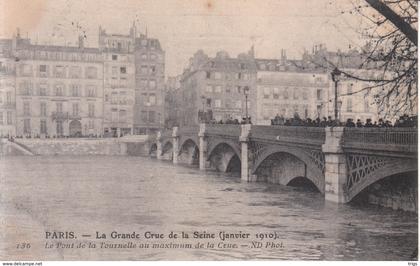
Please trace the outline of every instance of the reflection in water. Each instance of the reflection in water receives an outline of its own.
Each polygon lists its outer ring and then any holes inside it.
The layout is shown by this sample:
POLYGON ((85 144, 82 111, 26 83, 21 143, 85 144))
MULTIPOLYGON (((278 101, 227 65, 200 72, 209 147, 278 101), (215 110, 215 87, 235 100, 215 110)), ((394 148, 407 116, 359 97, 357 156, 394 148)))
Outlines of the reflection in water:
MULTIPOLYGON (((263 183, 247 183, 234 176, 213 172, 202 172, 198 170, 149 159, 136 157, 87 157, 10 157, 0 161, 1 186, 0 191, 1 212, 0 259, 69 260, 157 260, 164 259, 181 260, 292 259, 351 260, 408 260, 417 244, 417 215, 370 206, 335 205, 324 201, 323 196, 317 192, 304 189, 263 183), (151 231, 157 233, 205 231, 212 234, 221 231, 232 233, 241 231, 252 235, 252 239, 233 241, 241 247, 229 249, 217 248, 218 240, 213 240, 217 247, 211 249, 67 249, 45 249, 45 231, 74 231, 81 242, 93 242, 99 245, 101 241, 93 238, 81 239, 82 234, 95 235, 96 231, 108 233, 115 231, 126 233, 151 231), (249 246, 256 233, 273 233, 277 233, 284 247, 280 249, 263 248, 253 249, 249 246), (32 246, 30 252, 16 249, 16 243, 27 240, 32 246)), ((107 240, 107 243, 116 243, 116 240, 107 240)))

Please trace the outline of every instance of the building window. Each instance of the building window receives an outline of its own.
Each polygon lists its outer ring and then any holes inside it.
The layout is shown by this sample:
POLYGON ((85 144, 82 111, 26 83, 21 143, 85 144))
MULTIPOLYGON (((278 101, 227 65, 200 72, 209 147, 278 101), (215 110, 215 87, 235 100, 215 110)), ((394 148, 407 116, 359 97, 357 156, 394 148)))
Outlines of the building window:
POLYGON ((213 92, 213 87, 209 85, 207 85, 206 88, 206 92, 211 93, 213 92))
POLYGON ((118 67, 114 67, 116 66, 112 67, 111 72, 111 78, 113 79, 117 79, 118 77, 118 67))
POLYGON ((147 112, 145 111, 141 111, 141 119, 143 122, 147 122, 147 112))
POLYGON ((47 134, 47 124, 46 120, 40 120, 40 133, 43 134, 47 134))
POLYGON ((145 53, 141 54, 141 59, 147 60, 145 59, 147 59, 147 55, 148 54, 145 53))
POLYGON ((88 108, 88 116, 90 117, 94 117, 95 115, 95 107, 93 103, 89 103, 88 108))
POLYGON ((352 112, 353 111, 352 100, 353 99, 349 98, 347 100, 347 112, 352 112))
POLYGON ((58 96, 64 96, 64 90, 63 85, 56 85, 56 91, 55 95, 58 96))
POLYGON ((11 104, 12 102, 12 94, 9 90, 7 93, 6 91, 6 102, 7 104, 11 104))
POLYGON ((47 116, 47 106, 45 102, 41 102, 40 105, 40 115, 43 116, 47 116))
POLYGON ((73 116, 78 116, 79 114, 79 104, 77 103, 73 103, 72 106, 72 112, 73 116))
POLYGON ((156 72, 156 66, 151 66, 150 68, 151 74, 155 74, 156 72))
POLYGON ((264 98, 267 99, 269 98, 270 94, 270 88, 268 87, 264 87, 264 98))
POLYGON ((222 91, 222 90, 221 86, 216 86, 215 89, 215 93, 221 93, 222 91))
POLYGON ((42 77, 47 77, 47 66, 45 65, 39 65, 39 76, 42 77))
POLYGON ((31 111, 30 108, 30 103, 28 102, 24 102, 23 105, 23 110, 24 116, 30 116, 31 111))
POLYGON ((79 95, 79 86, 77 85, 71 85, 71 92, 73 97, 78 97, 79 95))
POLYGON ((94 129, 94 120, 89 120, 88 125, 89 129, 94 129))
POLYGON ((62 121, 58 120, 60 121, 56 121, 56 130, 57 136, 62 136, 64 131, 63 130, 63 125, 62 121))
POLYGON ((279 99, 279 88, 273 88, 273 98, 275 99, 279 99))
POLYGON ((149 114, 149 122, 154 123, 155 121, 155 111, 150 111, 149 114))
POLYGON ((97 77, 97 68, 95 67, 87 67, 86 70, 86 78, 91 79, 96 79, 97 77))
POLYGON ((118 55, 114 55, 113 53, 112 58, 112 60, 115 60, 113 61, 118 60, 118 55))
POLYGON ((225 87, 226 93, 230 93, 231 92, 231 88, 230 87, 226 87, 226 89, 225 87))
POLYGON ((122 74, 126 74, 127 72, 126 71, 126 67, 120 67, 120 73, 122 74))
POLYGON ((0 112, 0 125, 3 125, 3 112, 0 112))
POLYGON ((22 95, 26 95, 28 96, 32 95, 32 83, 28 81, 25 81, 20 84, 21 95, 22 93, 22 95))
POLYGON ((32 76, 32 66, 27 64, 22 64, 20 67, 21 72, 22 76, 32 76))
POLYGON ((211 101, 213 101, 209 98, 207 98, 206 101, 207 107, 211 107, 211 101))
POLYGON ((153 94, 150 94, 149 97, 149 101, 150 105, 155 105, 156 103, 156 96, 153 92, 153 94))
POLYGON ((91 86, 88 86, 87 89, 87 97, 95 97, 96 95, 96 91, 95 87, 91 86))
POLYGON ((302 98, 305 100, 309 99, 308 98, 308 90, 307 89, 303 89, 302 92, 302 98))
POLYGON ((156 54, 154 54, 152 53, 150 57, 151 57, 152 60, 156 60, 157 58, 156 54))
POLYGON ((13 123, 12 117, 12 113, 13 112, 9 111, 7 113, 7 124, 10 125, 13 123))
POLYGON ((47 96, 47 85, 45 84, 40 84, 39 87, 40 85, 39 90, 39 95, 42 96, 47 96))
POLYGON ((366 112, 370 112, 370 105, 368 100, 366 99, 364 102, 364 111, 366 112))
POLYGON ((238 108, 242 108, 242 101, 241 100, 237 100, 235 104, 235 107, 238 108))
POLYGON ((77 66, 72 66, 70 69, 70 78, 80 78, 81 76, 81 67, 77 66))
POLYGON ((55 67, 55 77, 62 78, 66 77, 65 76, 65 71, 64 66, 58 66, 60 65, 56 66, 55 67))
POLYGON ((241 86, 236 86, 237 92, 238 93, 242 93, 242 91, 241 86))
POLYGON ((56 112, 58 113, 62 113, 63 111, 63 106, 62 102, 57 102, 56 105, 56 112))
POLYGON ((351 95, 353 90, 352 91, 353 87, 353 83, 349 83, 348 85, 347 83, 347 94, 350 95, 351 95))
POLYGON ((145 88, 147 85, 147 79, 141 79, 140 82, 140 86, 141 88, 145 88))
POLYGON ((119 118, 118 118, 120 122, 126 122, 127 119, 126 114, 127 116, 127 111, 125 110, 119 110, 119 118))
POLYGON ((148 72, 148 67, 146 65, 142 65, 141 68, 141 74, 147 74, 148 72))
POLYGON ((221 100, 220 99, 216 99, 215 102, 215 106, 216 108, 220 108, 221 106, 221 100))
POLYGON ((222 73, 218 72, 215 72, 214 76, 215 74, 215 79, 219 80, 222 79, 222 73))
POLYGON ((299 89, 298 88, 294 88, 293 95, 294 100, 300 99, 299 98, 299 89))
POLYGON ((317 100, 322 100, 322 90, 321 89, 317 89, 317 100))
POLYGON ((149 82, 149 86, 151 89, 155 89, 156 87, 156 81, 154 80, 150 80, 149 82))
POLYGON ((211 77, 211 72, 210 71, 206 71, 206 79, 210 79, 211 77))
POLYGON ((31 120, 29 119, 24 119, 24 130, 23 128, 24 134, 30 134, 31 132, 31 120))

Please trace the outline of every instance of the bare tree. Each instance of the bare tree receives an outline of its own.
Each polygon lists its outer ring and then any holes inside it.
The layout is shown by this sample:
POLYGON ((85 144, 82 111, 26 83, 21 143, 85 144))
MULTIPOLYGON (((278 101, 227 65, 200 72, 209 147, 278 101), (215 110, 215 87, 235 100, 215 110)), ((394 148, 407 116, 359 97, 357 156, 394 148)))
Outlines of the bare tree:
POLYGON ((391 117, 405 113, 414 114, 417 110, 417 75, 418 71, 417 40, 418 4, 417 0, 352 0, 353 9, 348 13, 359 15, 366 19, 366 26, 363 30, 364 36, 367 40, 366 44, 356 53, 339 53, 334 56, 324 55, 320 58, 312 58, 311 63, 318 67, 331 68, 337 68, 348 78, 365 82, 363 89, 352 93, 358 93, 362 91, 372 93, 382 115, 391 117), (353 63, 351 69, 358 69, 361 71, 351 71, 347 65, 339 63, 344 61, 353 63))

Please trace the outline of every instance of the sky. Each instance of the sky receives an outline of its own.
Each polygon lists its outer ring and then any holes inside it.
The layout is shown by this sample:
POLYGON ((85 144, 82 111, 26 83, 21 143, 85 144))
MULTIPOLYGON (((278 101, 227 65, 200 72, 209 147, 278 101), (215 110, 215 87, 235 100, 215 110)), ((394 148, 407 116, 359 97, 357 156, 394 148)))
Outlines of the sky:
POLYGON ((147 32, 148 36, 159 39, 166 54, 166 75, 171 76, 181 74, 189 59, 200 48, 212 57, 217 51, 225 50, 234 58, 240 53, 247 52, 253 44, 258 58, 280 58, 281 49, 285 49, 289 58, 299 58, 305 49, 311 51, 314 44, 323 43, 331 50, 344 50, 359 46, 363 42, 358 31, 361 27, 362 17, 352 13, 353 4, 364 0, 117 0, 0 0, 0 8, 4 15, 0 17, 0 38, 9 38, 20 28, 21 35, 30 37, 32 42, 40 44, 76 45, 78 33, 86 32, 87 46, 97 47, 99 24, 109 33, 128 34, 130 27, 134 21, 142 33, 147 32))

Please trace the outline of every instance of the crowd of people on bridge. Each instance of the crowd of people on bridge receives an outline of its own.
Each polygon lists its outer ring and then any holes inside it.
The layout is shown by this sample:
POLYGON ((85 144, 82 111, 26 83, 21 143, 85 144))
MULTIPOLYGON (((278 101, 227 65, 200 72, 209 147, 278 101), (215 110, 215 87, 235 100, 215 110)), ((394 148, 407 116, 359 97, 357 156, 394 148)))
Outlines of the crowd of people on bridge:
POLYGON ((365 128, 383 127, 406 127, 417 128, 417 116, 412 116, 404 115, 397 119, 394 124, 391 121, 382 119, 373 122, 372 119, 366 119, 365 123, 359 119, 355 122, 350 118, 345 122, 336 121, 331 118, 331 116, 326 117, 313 119, 309 118, 305 119, 301 119, 296 113, 293 118, 288 118, 286 119, 282 116, 276 115, 271 121, 271 125, 296 126, 319 127, 328 127, 337 126, 365 128))

